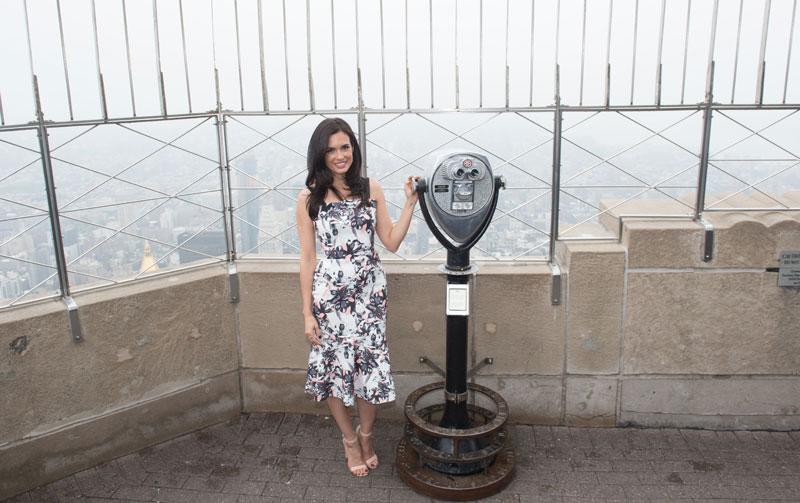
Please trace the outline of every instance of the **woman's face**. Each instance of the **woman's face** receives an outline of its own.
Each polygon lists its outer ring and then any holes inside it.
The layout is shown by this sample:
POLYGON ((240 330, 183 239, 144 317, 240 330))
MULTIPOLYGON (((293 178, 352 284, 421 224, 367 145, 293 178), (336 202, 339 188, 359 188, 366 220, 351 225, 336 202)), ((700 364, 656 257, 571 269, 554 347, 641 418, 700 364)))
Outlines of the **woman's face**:
POLYGON ((344 176, 347 172, 352 164, 352 148, 349 137, 346 133, 340 131, 329 136, 327 151, 326 149, 325 160, 327 168, 331 171, 334 176, 344 176))

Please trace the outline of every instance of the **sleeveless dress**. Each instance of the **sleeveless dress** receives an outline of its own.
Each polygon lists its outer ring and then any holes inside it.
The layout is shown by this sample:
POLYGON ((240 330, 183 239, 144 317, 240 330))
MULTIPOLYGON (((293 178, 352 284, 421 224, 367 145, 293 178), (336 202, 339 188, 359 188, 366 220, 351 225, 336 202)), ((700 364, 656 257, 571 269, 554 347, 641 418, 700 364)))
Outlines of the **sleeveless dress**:
POLYGON ((354 405, 356 396, 374 404, 395 401, 395 390, 390 368, 389 352, 385 336, 387 299, 385 274, 374 246, 376 221, 376 201, 371 199, 368 204, 362 204, 360 199, 347 199, 330 203, 322 203, 314 225, 322 254, 314 272, 312 291, 312 311, 320 327, 321 345, 311 347, 305 389, 318 402, 332 396, 339 398, 348 406, 354 405))

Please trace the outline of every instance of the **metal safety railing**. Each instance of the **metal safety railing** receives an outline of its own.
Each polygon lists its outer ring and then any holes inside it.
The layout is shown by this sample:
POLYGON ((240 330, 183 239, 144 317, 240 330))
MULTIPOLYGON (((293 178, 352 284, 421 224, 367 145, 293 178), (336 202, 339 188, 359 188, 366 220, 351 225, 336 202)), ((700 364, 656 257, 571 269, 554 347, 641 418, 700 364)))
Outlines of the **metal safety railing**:
MULTIPOLYGON (((65 10, 77 7, 67 0, 47 5, 20 0, 8 11, 7 37, 20 36, 3 67, 28 66, 29 77, 8 74, 0 83, 0 159, 8 160, 0 178, 0 264, 0 307, 12 307, 40 297, 62 296, 74 312, 73 290, 137 279, 165 267, 170 271, 200 263, 225 262, 234 281, 239 258, 296 254, 298 248, 292 209, 305 175, 305 145, 312 128, 321 117, 344 116, 357 132, 369 175, 383 182, 391 212, 401 209, 401 178, 423 173, 441 149, 461 148, 483 152, 510 182, 491 229, 474 253, 479 260, 554 260, 557 240, 617 238, 613 230, 592 227, 600 218, 629 216, 629 204, 655 195, 673 205, 669 213, 649 212, 649 216, 695 219, 711 229, 703 214, 716 211, 798 211, 800 203, 769 185, 791 193, 800 160, 791 135, 772 134, 791 128, 799 116, 797 51, 793 51, 797 1, 681 2, 604 1, 437 2, 420 0, 270 2, 233 0, 92 3, 65 18, 65 10), (132 137, 150 143, 142 154, 112 170, 95 166, 91 141, 101 130, 126 136, 117 148, 134 150, 132 137), (641 170, 668 150, 679 164, 666 170, 641 170), (181 129, 166 136, 147 131, 162 123, 181 129), (33 196, 28 186, 39 184, 48 204, 33 196), (145 166, 151 179, 140 180, 132 175, 145 166), (754 99, 739 100, 749 81, 754 99), (65 236, 64 223, 84 229, 65 236), (96 181, 79 189, 76 180, 91 177, 96 181), (118 208, 115 216, 86 216, 118 208), (80 153, 61 154, 79 143, 80 153), (94 86, 97 96, 88 100, 86 90, 94 86), (130 243, 147 244, 147 255, 130 243), (35 121, 18 120, 32 110, 35 121), (54 147, 50 135, 66 137, 54 147)), ((427 261, 443 254, 417 214, 404 248, 386 258, 427 261)))

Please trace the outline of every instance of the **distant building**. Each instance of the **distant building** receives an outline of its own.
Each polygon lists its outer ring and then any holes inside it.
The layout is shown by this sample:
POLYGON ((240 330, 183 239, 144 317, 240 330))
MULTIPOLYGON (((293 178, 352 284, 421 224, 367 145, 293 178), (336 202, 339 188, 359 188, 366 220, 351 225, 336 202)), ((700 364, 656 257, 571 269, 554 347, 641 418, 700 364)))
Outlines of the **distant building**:
POLYGON ((195 231, 187 231, 178 235, 176 244, 180 244, 187 240, 178 251, 179 255, 179 263, 184 264, 199 260, 204 260, 209 258, 194 251, 213 256, 225 256, 226 250, 225 235, 223 231, 206 231, 196 236, 192 237, 195 231))
POLYGON ((245 203, 258 195, 263 188, 256 182, 258 163, 253 155, 246 155, 238 164, 238 201, 239 209, 236 214, 244 221, 239 223, 238 229, 241 240, 240 250, 244 253, 251 252, 259 252, 255 249, 258 245, 261 202, 261 197, 241 207, 245 203))

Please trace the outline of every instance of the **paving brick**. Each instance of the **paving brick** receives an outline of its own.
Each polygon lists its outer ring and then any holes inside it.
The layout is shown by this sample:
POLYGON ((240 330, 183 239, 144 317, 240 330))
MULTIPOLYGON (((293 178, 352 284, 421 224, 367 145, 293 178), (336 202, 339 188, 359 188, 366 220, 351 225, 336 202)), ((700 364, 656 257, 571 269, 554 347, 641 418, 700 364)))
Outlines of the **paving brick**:
POLYGON ((259 495, 240 495, 236 501, 236 503, 280 503, 281 499, 276 497, 267 496, 259 495))
POLYGON ((283 498, 303 498, 307 487, 300 485, 295 485, 288 482, 283 483, 279 482, 267 482, 262 493, 263 495, 280 497, 283 498))
POLYGON ((189 476, 184 474, 160 473, 152 473, 143 482, 144 486, 165 487, 180 488, 188 480, 189 476))
POLYGON ((318 473, 306 471, 294 471, 291 476, 290 483, 300 485, 300 484, 310 486, 318 485, 319 486, 325 486, 330 485, 330 474, 324 473, 318 473))
POLYGON ((140 501, 151 501, 158 492, 156 488, 143 486, 122 486, 113 494, 113 498, 140 501))
POLYGON ((210 492, 197 491, 185 489, 165 488, 161 488, 154 497, 154 501, 169 503, 235 503, 238 498, 237 494, 225 494, 210 492))
POLYGON ((183 485, 183 489, 200 490, 209 492, 221 492, 225 484, 226 479, 219 477, 190 477, 183 485))
POLYGON ((366 502, 389 502, 389 489, 381 488, 361 488, 356 491, 349 491, 346 501, 366 502))
POLYGON ((243 494, 254 495, 261 495, 265 487, 267 482, 252 481, 233 479, 227 480, 222 490, 223 493, 243 494))

